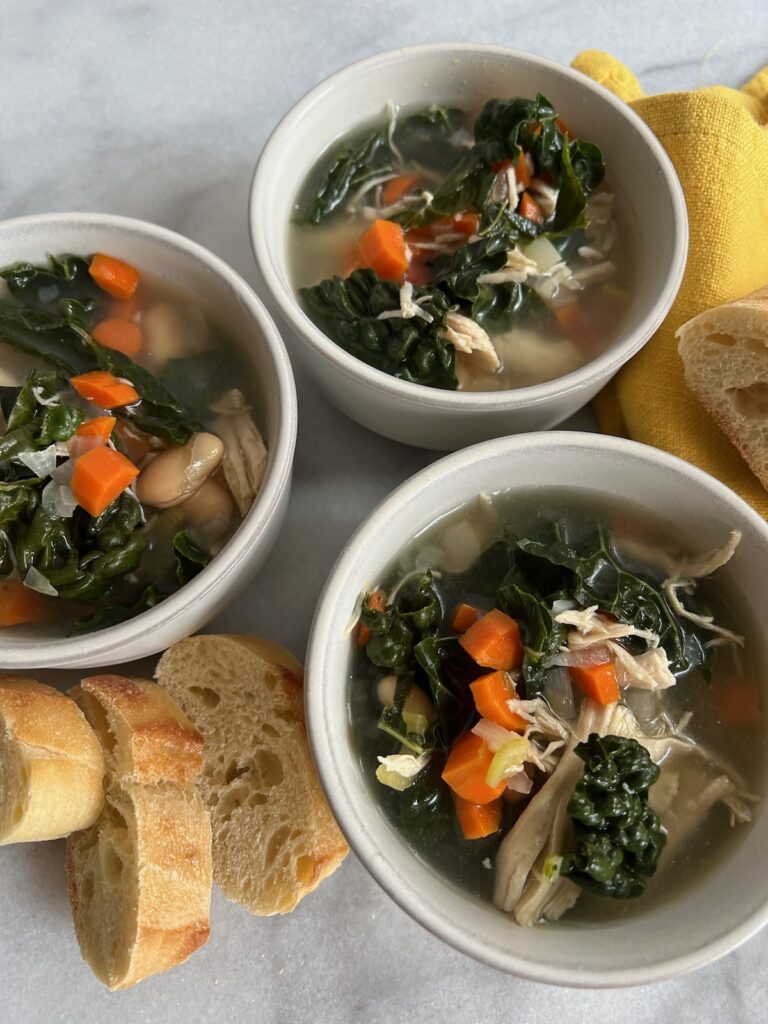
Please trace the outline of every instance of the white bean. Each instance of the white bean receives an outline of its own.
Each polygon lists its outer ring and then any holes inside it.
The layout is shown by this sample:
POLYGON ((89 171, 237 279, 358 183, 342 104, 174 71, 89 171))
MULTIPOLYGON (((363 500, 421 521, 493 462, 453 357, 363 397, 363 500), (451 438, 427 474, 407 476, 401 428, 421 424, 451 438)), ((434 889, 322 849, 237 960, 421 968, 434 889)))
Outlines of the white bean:
POLYGON ((225 448, 217 436, 206 432, 196 433, 184 446, 174 446, 160 452, 139 476, 136 485, 136 494, 142 503, 160 508, 168 508, 180 504, 196 493, 221 462, 225 448))
POLYGON ((180 506, 188 523, 209 547, 225 535, 237 517, 233 500, 228 490, 215 480, 207 479, 199 489, 180 506))
MULTIPOLYGON (((406 699, 403 710, 411 714, 421 714, 431 721, 435 716, 435 709, 432 701, 422 689, 413 684, 406 699)), ((377 695, 382 705, 387 706, 393 704, 397 682, 397 676, 389 675, 382 678, 377 685, 377 695)))

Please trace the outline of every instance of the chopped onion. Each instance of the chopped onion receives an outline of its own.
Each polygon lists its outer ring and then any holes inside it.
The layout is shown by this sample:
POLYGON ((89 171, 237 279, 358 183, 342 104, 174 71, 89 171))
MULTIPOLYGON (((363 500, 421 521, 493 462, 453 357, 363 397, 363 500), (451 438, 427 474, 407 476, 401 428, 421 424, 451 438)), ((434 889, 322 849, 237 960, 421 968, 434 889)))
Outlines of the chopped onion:
POLYGON ((53 478, 42 491, 42 506, 47 516, 55 518, 71 518, 78 503, 74 496, 71 486, 67 483, 61 483, 53 478))
POLYGON ((54 597, 58 597, 58 592, 44 575, 32 565, 23 580, 23 585, 32 590, 45 595, 54 597))
POLYGON ((508 791, 516 792, 521 794, 526 795, 530 792, 533 786, 533 779, 523 770, 511 776, 506 781, 506 787, 508 791))
POLYGON ((79 436, 75 434, 70 439, 67 444, 67 453, 72 459, 76 459, 97 447, 99 447, 104 443, 99 437, 91 436, 79 436))
POLYGON ((60 404, 61 399, 59 393, 55 394, 49 398, 45 398, 43 394, 43 388, 39 386, 32 386, 32 392, 36 401, 40 405, 49 407, 56 406, 60 404))
POLYGON ((51 475, 52 479, 57 483, 69 485, 71 482, 75 467, 74 460, 68 459, 54 469, 51 475))
POLYGON ((43 478, 50 476, 56 467, 57 453, 55 443, 42 450, 24 452, 14 457, 28 468, 37 476, 43 478))
POLYGON ((583 667, 591 667, 608 662, 613 660, 613 656, 606 643, 596 643, 587 647, 572 651, 570 650, 561 651, 547 662, 547 668, 576 666, 583 667))
POLYGON ((652 734, 653 728, 659 717, 661 710, 658 692, 653 690, 634 688, 628 688, 623 695, 624 701, 633 713, 644 732, 652 734))
POLYGON ((574 600, 568 599, 560 599, 553 602, 552 609, 552 615, 555 617, 565 611, 572 610, 578 607, 578 605, 574 600))
POLYGON ((520 739, 517 733, 510 731, 499 725, 486 719, 480 719, 472 729, 473 733, 485 741, 489 747, 493 752, 497 751, 508 742, 514 739, 520 739))
POLYGON ((546 675, 543 688, 543 694, 553 712, 562 718, 568 720, 574 718, 576 713, 575 700, 571 678, 567 668, 562 666, 550 668, 546 675))

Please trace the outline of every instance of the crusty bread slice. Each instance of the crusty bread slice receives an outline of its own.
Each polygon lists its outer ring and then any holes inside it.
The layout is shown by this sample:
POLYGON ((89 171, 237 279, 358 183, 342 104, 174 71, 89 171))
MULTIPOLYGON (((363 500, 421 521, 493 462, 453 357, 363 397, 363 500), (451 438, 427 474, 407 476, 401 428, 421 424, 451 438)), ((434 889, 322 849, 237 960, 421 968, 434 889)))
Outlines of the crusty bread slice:
POLYGON ((200 786, 211 814, 213 833, 214 878, 226 896, 262 916, 287 912, 339 866, 349 849, 331 813, 314 770, 304 724, 303 693, 303 669, 296 659, 278 645, 251 637, 201 635, 177 643, 161 657, 155 677, 171 693, 205 737, 205 765, 200 786))
POLYGON ((116 676, 89 677, 72 691, 104 746, 107 760, 107 792, 105 809, 94 826, 69 837, 67 847, 67 872, 76 933, 83 955, 99 978, 111 989, 124 988, 186 960, 208 938, 212 873, 210 816, 192 779, 202 765, 202 738, 165 692, 155 683, 116 676))
POLYGON ((764 487, 768 488, 768 286, 739 299, 703 312, 680 327, 677 333, 686 382, 747 462, 764 487))
POLYGON ((56 839, 91 825, 98 817, 104 802, 103 782, 104 760, 100 744, 77 705, 58 690, 30 679, 14 675, 2 675, 0 679, 0 844, 56 839))
POLYGON ((80 704, 100 739, 106 753, 108 773, 122 782, 149 784, 160 782, 174 782, 181 785, 191 782, 199 776, 203 766, 203 739, 170 696, 154 682, 115 675, 100 675, 86 678, 70 692, 72 697, 80 704))
POLYGON ((210 822, 199 792, 192 786, 180 787, 172 783, 147 786, 129 783, 110 787, 105 808, 97 826, 70 836, 67 846, 67 871, 75 928, 82 954, 100 980, 111 989, 126 988, 149 976, 183 962, 208 939, 212 864, 210 822))

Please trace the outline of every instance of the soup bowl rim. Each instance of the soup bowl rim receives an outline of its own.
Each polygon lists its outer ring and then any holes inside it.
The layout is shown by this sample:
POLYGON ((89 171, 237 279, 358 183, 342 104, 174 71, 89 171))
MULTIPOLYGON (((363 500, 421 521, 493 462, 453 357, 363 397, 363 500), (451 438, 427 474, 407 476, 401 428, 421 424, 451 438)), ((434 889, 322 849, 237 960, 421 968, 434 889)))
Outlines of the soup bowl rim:
MULTIPOLYGON (((205 605, 214 605, 245 559, 261 550, 260 538, 281 507, 290 482, 298 425, 296 390, 290 360, 279 333, 264 304, 240 274, 205 246, 171 229, 141 219, 115 214, 83 211, 34 214, 0 220, 0 238, 39 232, 50 225, 54 236, 66 229, 114 231, 117 237, 131 234, 161 245, 170 252, 181 250, 188 258, 204 267, 227 288, 253 323, 266 351, 265 370, 278 396, 275 435, 270 444, 267 469, 261 489, 232 537, 199 574, 153 607, 121 623, 75 637, 35 637, 33 645, 0 636, 0 669, 75 668, 86 659, 92 664, 126 661, 126 657, 114 657, 115 650, 167 628, 172 621, 185 618, 205 605)), ((250 363, 254 359, 246 342, 239 347, 250 363)))
MULTIPOLYGON (((768 922, 768 898, 759 902, 732 927, 725 927, 713 940, 701 942, 694 932, 678 955, 637 965, 628 954, 625 961, 595 970, 526 959, 483 936, 480 923, 464 916, 459 927, 456 900, 462 895, 453 883, 431 871, 443 899, 425 898, 409 875, 408 867, 424 861, 399 838, 396 854, 383 853, 379 837, 397 835, 397 827, 386 819, 363 781, 352 743, 347 691, 348 679, 339 670, 351 641, 349 581, 356 578, 356 568, 365 550, 381 548, 387 524, 402 520, 411 508, 427 505, 431 486, 481 462, 501 456, 513 463, 515 452, 566 452, 570 445, 589 450, 590 459, 608 453, 676 473, 683 488, 687 481, 705 489, 734 515, 732 526, 749 525, 768 544, 768 525, 748 504, 713 476, 669 453, 624 438, 571 431, 548 431, 516 435, 485 441, 439 459, 402 483, 368 515, 345 545, 328 577, 316 607, 307 647, 305 696, 310 743, 318 773, 332 809, 351 846, 368 871, 398 905, 436 937, 485 964, 532 981, 578 988, 615 988, 655 983, 698 969, 736 949, 768 922)), ((388 550, 384 541, 384 552, 376 558, 382 573, 398 551, 388 550)), ((759 828, 768 834, 768 821, 763 814, 759 828)), ((596 493, 611 494, 609 483, 596 493)))
MULTIPOLYGON (((376 53, 338 69, 311 89, 288 110, 267 139, 255 168, 249 198, 250 243, 262 278, 281 314, 298 338, 337 373, 355 386, 361 384, 407 404, 445 411, 488 413, 510 409, 533 408, 596 386, 614 374, 644 346, 668 313, 683 279, 688 247, 688 222, 685 198, 672 162, 648 125, 615 94, 586 75, 549 58, 508 47, 488 44, 440 42, 408 46, 376 53), (641 140, 653 157, 670 200, 674 224, 669 273, 659 293, 649 297, 647 308, 634 329, 608 346, 603 352, 578 369, 539 384, 496 391, 449 391, 402 380, 363 362, 330 339, 309 317, 290 282, 290 275, 282 254, 277 250, 274 232, 268 231, 269 217, 264 210, 271 183, 278 175, 281 149, 311 114, 313 107, 335 90, 351 91, 355 83, 377 69, 441 53, 447 61, 455 54, 492 55, 547 69, 569 81, 575 88, 608 104, 641 140)), ((308 164, 304 177, 312 170, 308 164)))

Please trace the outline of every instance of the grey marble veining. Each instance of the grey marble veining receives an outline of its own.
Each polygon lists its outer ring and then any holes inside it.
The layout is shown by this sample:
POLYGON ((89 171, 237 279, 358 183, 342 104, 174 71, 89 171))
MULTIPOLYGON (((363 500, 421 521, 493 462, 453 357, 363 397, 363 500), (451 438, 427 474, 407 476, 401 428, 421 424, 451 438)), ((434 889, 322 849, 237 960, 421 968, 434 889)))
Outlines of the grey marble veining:
MULTIPOLYGON (((0 4, 0 140, 0 217, 56 210, 102 210, 152 219, 206 244, 253 281, 246 220, 247 189, 258 151, 281 114, 320 78, 356 58, 396 45, 437 40, 474 40, 508 44, 568 62, 582 47, 607 48, 634 68, 648 93, 720 82, 737 86, 768 61, 768 6, 743 0, 726 4, 691 0, 634 2, 486 0, 482 5, 453 0, 432 4, 266 0, 66 0, 6 1, 0 4)), ((57 843, 0 850, 0 1021, 41 1024, 172 1024, 202 1021, 317 1022, 495 1022, 584 1024, 599 1021, 752 1024, 766 1019, 763 982, 768 933, 697 975, 642 990, 588 993, 551 989, 506 977, 459 955, 426 933, 385 896, 354 858, 287 918, 257 919, 214 894, 212 939, 188 964, 123 994, 106 994, 82 962, 73 938, 63 878, 63 844, 57 843)), ((353 425, 316 395, 310 383, 299 375, 300 423, 293 498, 286 527, 267 565, 246 596, 212 625, 220 630, 257 632, 281 640, 301 656, 316 596, 344 540, 379 500, 436 455, 387 442, 353 425)))

